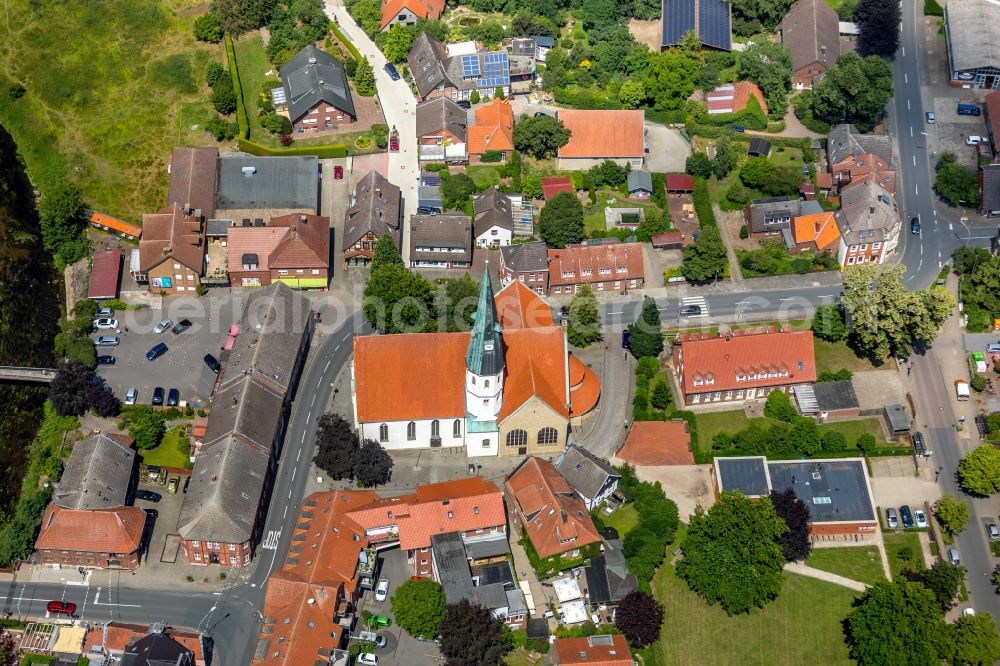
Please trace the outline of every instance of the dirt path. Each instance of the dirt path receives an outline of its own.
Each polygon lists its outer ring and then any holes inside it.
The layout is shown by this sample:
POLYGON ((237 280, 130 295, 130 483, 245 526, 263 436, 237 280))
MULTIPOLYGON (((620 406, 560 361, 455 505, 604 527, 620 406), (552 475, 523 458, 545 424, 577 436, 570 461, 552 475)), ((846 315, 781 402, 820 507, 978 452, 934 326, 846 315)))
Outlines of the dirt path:
POLYGON ((726 247, 728 261, 730 268, 730 279, 735 283, 742 283, 744 279, 742 275, 741 270, 737 256, 728 232, 728 222, 726 214, 720 208, 717 204, 713 204, 713 210, 717 221, 721 221, 726 228, 720 229, 720 234, 726 247))

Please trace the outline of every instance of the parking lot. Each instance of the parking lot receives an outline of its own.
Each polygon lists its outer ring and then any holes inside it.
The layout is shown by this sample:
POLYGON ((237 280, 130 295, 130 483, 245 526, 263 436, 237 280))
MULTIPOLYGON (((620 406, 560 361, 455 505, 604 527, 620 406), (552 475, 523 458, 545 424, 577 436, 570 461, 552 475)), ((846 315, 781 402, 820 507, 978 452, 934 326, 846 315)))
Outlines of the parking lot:
MULTIPOLYGON (((182 489, 185 485, 183 476, 176 493, 167 493, 167 485, 146 481, 140 482, 139 489, 154 492, 161 495, 162 499, 158 502, 153 502, 136 498, 135 505, 143 509, 155 509, 158 515, 153 523, 152 531, 143 536, 147 539, 141 567, 146 571, 147 567, 159 568, 153 565, 166 564, 173 564, 179 555, 177 547, 173 546, 165 551, 164 547, 168 535, 177 533, 178 522, 183 498, 182 489)), ((183 557, 178 558, 183 562, 183 557)))
POLYGON ((965 140, 971 135, 987 136, 984 115, 975 116, 959 115, 956 108, 959 103, 975 103, 981 108, 981 100, 976 98, 939 97, 935 99, 933 108, 937 119, 933 125, 924 123, 928 133, 937 138, 938 154, 943 151, 950 151, 955 154, 959 163, 972 168, 978 166, 978 155, 976 147, 967 145, 965 140))

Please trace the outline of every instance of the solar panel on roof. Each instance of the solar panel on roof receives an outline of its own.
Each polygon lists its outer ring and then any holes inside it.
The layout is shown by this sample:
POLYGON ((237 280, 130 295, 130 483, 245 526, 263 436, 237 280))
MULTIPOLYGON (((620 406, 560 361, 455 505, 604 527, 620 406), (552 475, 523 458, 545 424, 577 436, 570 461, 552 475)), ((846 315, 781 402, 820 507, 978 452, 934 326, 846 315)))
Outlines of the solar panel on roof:
POLYGON ((671 45, 679 43, 687 32, 694 30, 695 26, 695 0, 663 0, 663 45, 671 45))
POLYGON ((731 36, 730 5, 723 0, 699 0, 698 4, 699 26, 700 39, 706 45, 725 50, 731 50, 731 36))
POLYGON ((477 55, 461 55, 461 60, 463 71, 463 77, 479 77, 481 74, 480 63, 477 55))

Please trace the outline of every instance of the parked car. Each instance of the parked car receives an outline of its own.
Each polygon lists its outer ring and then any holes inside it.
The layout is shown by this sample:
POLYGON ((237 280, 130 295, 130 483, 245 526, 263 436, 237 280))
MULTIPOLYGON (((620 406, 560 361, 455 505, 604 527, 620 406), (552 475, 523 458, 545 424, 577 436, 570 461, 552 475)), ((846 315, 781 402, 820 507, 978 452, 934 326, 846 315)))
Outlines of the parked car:
POLYGON ((94 328, 99 330, 102 329, 118 329, 118 321, 113 318, 100 318, 94 320, 93 325, 94 328))
POLYGON ((988 535, 991 540, 995 540, 1000 539, 1000 531, 997 526, 992 520, 987 523, 986 527, 988 535))
POLYGON ((961 564, 959 551, 955 548, 949 548, 947 552, 948 561, 954 566, 958 566, 961 564))
POLYGON ((154 521, 158 518, 158 512, 156 509, 146 508, 142 510, 146 513, 147 520, 154 521))
POLYGON ((986 347, 986 351, 990 353, 1000 353, 1000 342, 996 343, 989 343, 986 347))
POLYGON ((975 146, 982 142, 986 140, 984 137, 976 135, 970 135, 966 140, 967 145, 971 146, 975 146))
POLYGON ((902 505, 899 510, 902 523, 904 528, 909 528, 913 527, 914 523, 913 518, 910 507, 907 505, 902 505))
POLYGON ((98 317, 111 317, 115 314, 113 308, 107 307, 101 307, 97 312, 98 317))
POLYGON ((153 502, 158 502, 161 500, 162 496, 158 493, 150 491, 140 489, 135 492, 136 499, 153 502))
POLYGON ((911 230, 911 234, 919 236, 921 232, 921 227, 919 219, 917 217, 913 217, 910 224, 911 230))
POLYGON ((418 206, 417 211, 418 214, 436 216, 440 214, 437 209, 425 206, 418 206))
POLYGON ((892 529, 896 529, 898 526, 898 520, 897 513, 895 508, 889 507, 886 511, 887 526, 892 529))
POLYGON ((136 403, 138 395, 137 387, 129 387, 126 393, 124 403, 127 405, 131 405, 136 403))
POLYGON ((390 617, 383 615, 372 615, 369 620, 369 626, 373 628, 385 628, 391 626, 392 623, 390 617))
POLYGON ((916 526, 920 528, 924 528, 928 526, 925 514, 923 510, 916 510, 914 513, 914 517, 916 526))
POLYGON ((192 322, 187 319, 182 319, 171 329, 173 334, 178 334, 183 332, 187 330, 192 326, 192 322))
POLYGON ((680 316, 696 316, 701 314, 703 309, 698 305, 688 305, 681 307, 679 312, 680 316))
POLYGON ((57 614, 71 616, 75 615, 76 611, 76 604, 72 602, 60 601, 49 601, 47 604, 47 612, 50 614, 57 614))
POLYGON ((393 63, 387 62, 384 67, 385 71, 393 81, 397 81, 401 78, 399 73, 397 69, 393 63))
POLYGON ((334 177, 337 181, 343 179, 344 174, 343 167, 339 165, 334 165, 334 177))
POLYGON ((206 354, 203 359, 204 363, 216 374, 220 373, 221 368, 221 364, 214 356, 210 354, 206 354))
POLYGON ((979 116, 981 112, 978 105, 969 103, 958 103, 956 111, 958 115, 979 116))
POLYGON ((175 388, 170 388, 167 395, 166 406, 170 407, 174 407, 178 406, 179 402, 179 391, 175 388))
POLYGON ((151 404, 155 406, 159 406, 163 404, 164 400, 164 389, 161 387, 155 387, 152 395, 151 404))
POLYGON ((928 111, 926 114, 926 120, 928 124, 934 124, 936 119, 935 113, 933 112, 928 111))
POLYGON ((115 356, 111 355, 99 355, 96 359, 97 365, 114 365, 116 361, 115 356))
POLYGON ((378 658, 375 654, 371 653, 360 653, 357 658, 357 662, 356 663, 362 666, 378 666, 378 658))
POLYGON ((168 351, 168 346, 164 343, 158 343, 147 352, 146 357, 147 361, 153 361, 160 357, 168 351))
POLYGON ((95 346, 115 346, 119 344, 119 339, 117 336, 109 335, 103 336, 98 336, 93 339, 95 346))
POLYGON ((375 590, 375 599, 378 601, 385 601, 388 595, 389 583, 387 579, 381 578, 378 583, 375 590))
POLYGON ((171 327, 172 321, 168 319, 164 319, 159 322, 153 329, 154 333, 158 334, 162 333, 166 330, 171 327))
POLYGON ((398 136, 389 136, 389 150, 392 152, 399 152, 399 140, 398 136))
POLYGON ((458 107, 468 110, 471 109, 471 102, 467 100, 458 100, 455 102, 458 107))
POLYGON ((359 632, 359 640, 363 642, 368 642, 373 644, 378 648, 384 647, 386 645, 387 641, 385 637, 377 633, 370 631, 364 630, 359 632))

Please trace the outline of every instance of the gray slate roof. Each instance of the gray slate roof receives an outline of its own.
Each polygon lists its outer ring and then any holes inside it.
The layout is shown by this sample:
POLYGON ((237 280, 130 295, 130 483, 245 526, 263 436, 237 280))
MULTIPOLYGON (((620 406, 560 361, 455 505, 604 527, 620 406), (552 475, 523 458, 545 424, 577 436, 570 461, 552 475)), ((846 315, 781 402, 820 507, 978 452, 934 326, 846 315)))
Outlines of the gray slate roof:
POLYGON ((643 171, 630 171, 627 177, 627 188, 630 193, 640 190, 644 190, 650 193, 653 191, 651 173, 643 171))
POLYGON ((457 213, 447 213, 439 216, 416 215, 411 218, 410 247, 410 261, 430 261, 471 262, 473 250, 472 223, 468 216, 457 213), (425 250, 417 248, 460 248, 462 252, 425 250))
POLYGON ((980 210, 988 212, 1000 210, 1000 165, 996 164, 987 165, 982 168, 982 185, 980 210))
POLYGON ((502 265, 515 272, 548 271, 548 264, 547 247, 543 241, 532 241, 534 242, 523 243, 500 247, 502 265))
POLYGON ((111 436, 101 432, 75 444, 62 476, 53 493, 53 502, 59 506, 70 509, 111 509, 125 505, 134 467, 135 453, 125 442, 130 439, 122 435, 111 436))
MULTIPOLYGON (((456 603, 464 599, 489 609, 508 608, 509 604, 505 582, 488 582, 474 585, 464 543, 458 531, 441 535, 432 535, 431 540, 435 566, 448 603, 456 603)), ((504 561, 503 565, 509 567, 504 561)))
POLYGON ((793 4, 780 24, 781 38, 782 44, 791 52, 793 72, 818 61, 828 68, 834 65, 840 53, 839 19, 837 13, 822 0, 799 0, 793 4))
POLYGON ((271 448, 283 407, 283 396, 272 388, 265 386, 254 379, 252 375, 242 376, 240 379, 220 388, 213 396, 213 407, 204 441, 206 446, 225 440, 228 436, 233 436, 266 450, 271 448))
POLYGON ((985 67, 1000 68, 1000 6, 990 0, 948 0, 946 12, 948 47, 952 69, 957 72, 985 67))
POLYGON ((629 593, 637 589, 637 580, 634 574, 628 571, 622 549, 622 541, 618 539, 604 541, 604 551, 601 555, 592 559, 590 565, 585 570, 590 604, 616 603, 629 593))
POLYGON ((121 666, 192 666, 195 662, 193 653, 168 635, 161 633, 152 633, 137 639, 133 639, 126 647, 122 657, 121 666))
POLYGON ((445 130, 458 137, 464 142, 467 138, 468 113, 451 100, 443 97, 438 97, 416 105, 416 126, 417 136, 421 137, 445 130))
POLYGON ((377 237, 387 234, 391 235, 398 248, 401 242, 401 190, 376 171, 372 170, 359 181, 354 193, 354 202, 345 214, 344 237, 343 248, 346 250, 350 248, 369 232, 377 237))
POLYGON ((848 245, 884 241, 892 227, 898 223, 899 215, 894 198, 884 188, 869 179, 846 188, 841 194, 841 209, 834 214, 844 242, 848 245))
POLYGON ((590 452, 574 444, 569 446, 556 464, 557 468, 572 487, 588 501, 593 499, 598 493, 610 476, 620 480, 620 475, 605 461, 597 458, 590 452))
POLYGON ((474 199, 474 234, 477 238, 495 225, 509 231, 513 230, 512 206, 510 198, 500 191, 495 184, 474 199))
POLYGON ((840 380, 838 381, 817 383, 812 386, 820 411, 829 411, 860 408, 860 404, 851 380, 840 380))
POLYGON ((445 45, 429 36, 425 31, 417 36, 412 45, 407 59, 407 63, 421 98, 425 97, 441 84, 454 85, 448 76, 445 67, 445 62, 447 58, 447 50, 445 45))
POLYGON ((240 153, 219 158, 219 176, 216 197, 216 209, 306 209, 317 215, 319 207, 319 163, 317 157, 305 156, 258 157, 240 153), (255 169, 251 175, 243 172, 244 167, 255 169))
POLYGON ((774 231, 789 227, 791 219, 801 214, 801 204, 800 200, 787 197, 772 197, 752 200, 748 208, 748 223, 752 232, 759 233, 767 231, 774 231))
POLYGON ((897 403, 886 405, 884 409, 890 428, 893 432, 904 432, 909 430, 911 423, 908 415, 902 405, 897 403))
POLYGON ((293 122, 297 121, 318 103, 323 101, 356 118, 356 112, 343 63, 310 43, 298 52, 280 71, 291 118, 293 122))
POLYGON ((840 124, 831 129, 828 135, 828 160, 831 165, 836 165, 851 155, 858 157, 864 154, 872 153, 878 156, 888 163, 892 163, 892 142, 891 137, 884 135, 861 134, 853 124, 840 124))

